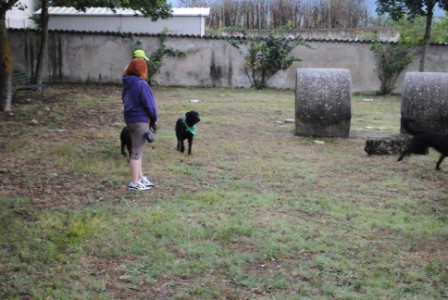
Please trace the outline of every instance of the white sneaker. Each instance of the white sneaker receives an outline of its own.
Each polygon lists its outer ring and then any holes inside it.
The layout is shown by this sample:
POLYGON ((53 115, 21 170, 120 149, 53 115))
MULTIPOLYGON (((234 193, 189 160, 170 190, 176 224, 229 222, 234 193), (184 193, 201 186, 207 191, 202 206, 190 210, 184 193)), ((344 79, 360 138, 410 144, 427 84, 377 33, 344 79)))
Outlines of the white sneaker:
POLYGON ((130 182, 128 186, 128 190, 143 191, 149 190, 153 187, 146 186, 143 184, 139 182, 136 184, 130 182))
POLYGON ((145 175, 144 177, 141 177, 143 178, 139 180, 139 183, 147 187, 148 187, 152 188, 154 185, 155 184, 150 181, 149 180, 145 175))

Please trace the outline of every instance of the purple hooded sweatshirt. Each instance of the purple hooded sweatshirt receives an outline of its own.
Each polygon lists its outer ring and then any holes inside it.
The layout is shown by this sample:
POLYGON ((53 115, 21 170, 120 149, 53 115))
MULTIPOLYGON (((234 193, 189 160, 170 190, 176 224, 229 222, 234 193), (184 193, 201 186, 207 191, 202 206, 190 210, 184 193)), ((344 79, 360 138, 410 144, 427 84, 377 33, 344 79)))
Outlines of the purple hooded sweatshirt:
POLYGON ((151 88, 147 82, 139 77, 134 75, 129 75, 122 78, 123 83, 122 98, 124 109, 124 121, 127 123, 134 123, 138 122, 155 123, 158 118, 158 113, 154 97, 151 88))

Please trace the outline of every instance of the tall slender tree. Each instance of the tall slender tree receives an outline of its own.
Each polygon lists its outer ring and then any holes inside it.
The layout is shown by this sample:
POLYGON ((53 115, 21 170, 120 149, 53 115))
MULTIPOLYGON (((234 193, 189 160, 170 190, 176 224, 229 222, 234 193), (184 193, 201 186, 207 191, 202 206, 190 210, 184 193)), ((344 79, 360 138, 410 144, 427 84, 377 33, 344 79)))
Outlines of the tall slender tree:
POLYGON ((49 19, 48 8, 48 0, 41 0, 41 7, 40 24, 41 36, 38 55, 34 81, 39 84, 42 84, 43 80, 43 66, 46 65, 47 52, 48 40, 48 23, 49 19))
POLYGON ((13 62, 11 46, 9 41, 8 36, 6 25, 6 12, 13 8, 13 7, 19 3, 19 0, 4 0, 0 2, 0 110, 7 111, 11 110, 12 94, 12 82, 13 62))
POLYGON ((423 73, 425 66, 426 51, 430 41, 431 35, 431 30, 435 7, 438 6, 443 9, 448 10, 448 0, 376 0, 377 8, 377 12, 380 14, 384 14, 388 13, 393 20, 398 20, 405 15, 412 20, 419 16, 424 16, 426 20, 425 32, 421 44, 421 54, 419 66, 419 71, 423 73))

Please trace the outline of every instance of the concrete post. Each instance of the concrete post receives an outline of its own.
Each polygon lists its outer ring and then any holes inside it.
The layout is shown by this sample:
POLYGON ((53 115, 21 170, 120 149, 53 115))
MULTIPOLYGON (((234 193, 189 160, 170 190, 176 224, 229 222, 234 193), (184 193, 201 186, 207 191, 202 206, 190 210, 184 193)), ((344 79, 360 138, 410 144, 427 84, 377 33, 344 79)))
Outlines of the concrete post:
MULTIPOLYGON (((425 129, 443 133, 448 133, 448 73, 438 72, 408 72, 405 76, 401 104, 401 116, 414 118, 416 121, 412 126, 417 129, 425 129)), ((402 133, 405 130, 401 129, 402 133)))
POLYGON ((302 68, 297 70, 296 85, 296 135, 303 136, 326 137, 348 137, 350 132, 351 110, 351 78, 349 69, 302 68))

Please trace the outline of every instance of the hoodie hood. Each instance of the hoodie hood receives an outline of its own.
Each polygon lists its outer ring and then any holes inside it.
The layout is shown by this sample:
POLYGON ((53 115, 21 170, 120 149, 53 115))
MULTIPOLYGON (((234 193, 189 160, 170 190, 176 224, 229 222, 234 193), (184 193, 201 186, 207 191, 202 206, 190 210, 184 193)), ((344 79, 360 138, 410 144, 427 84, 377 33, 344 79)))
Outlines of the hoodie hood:
POLYGON ((126 88, 131 88, 133 86, 138 85, 138 81, 139 83, 141 79, 142 80, 139 76, 133 75, 127 75, 129 76, 124 76, 122 79, 123 83, 123 87, 126 88))

